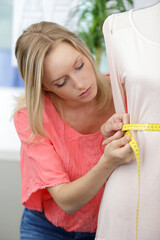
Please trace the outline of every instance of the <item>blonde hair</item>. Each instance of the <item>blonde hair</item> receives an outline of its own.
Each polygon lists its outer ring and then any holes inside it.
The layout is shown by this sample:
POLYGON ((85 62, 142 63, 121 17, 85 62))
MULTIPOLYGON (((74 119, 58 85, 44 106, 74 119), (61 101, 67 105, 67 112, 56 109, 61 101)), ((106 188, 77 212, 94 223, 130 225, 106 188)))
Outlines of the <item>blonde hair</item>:
POLYGON ((42 87, 43 68, 43 64, 45 57, 50 50, 60 42, 65 41, 69 43, 76 49, 84 55, 90 60, 96 76, 98 89, 96 98, 97 102, 97 109, 100 111, 106 107, 107 101, 110 97, 111 93, 109 84, 100 73, 96 70, 94 58, 92 56, 88 48, 81 38, 75 34, 63 27, 55 23, 51 22, 46 22, 44 21, 39 23, 31 25, 30 27, 26 29, 23 33, 18 39, 16 43, 15 54, 17 59, 19 71, 25 83, 25 106, 24 103, 24 97, 18 101, 17 111, 26 106, 28 110, 29 123, 31 130, 34 135, 46 136, 43 127, 43 111, 44 107, 43 102, 43 96, 45 91, 42 87))

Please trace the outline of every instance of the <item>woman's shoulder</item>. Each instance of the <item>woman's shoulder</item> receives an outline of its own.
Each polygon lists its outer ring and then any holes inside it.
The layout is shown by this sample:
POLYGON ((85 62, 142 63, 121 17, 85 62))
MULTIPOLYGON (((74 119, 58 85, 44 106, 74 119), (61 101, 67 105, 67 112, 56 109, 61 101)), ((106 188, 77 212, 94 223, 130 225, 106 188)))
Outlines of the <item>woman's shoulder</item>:
POLYGON ((14 114, 14 122, 17 126, 18 123, 18 125, 21 124, 26 125, 24 124, 28 123, 28 113, 27 108, 23 108, 19 110, 14 114))

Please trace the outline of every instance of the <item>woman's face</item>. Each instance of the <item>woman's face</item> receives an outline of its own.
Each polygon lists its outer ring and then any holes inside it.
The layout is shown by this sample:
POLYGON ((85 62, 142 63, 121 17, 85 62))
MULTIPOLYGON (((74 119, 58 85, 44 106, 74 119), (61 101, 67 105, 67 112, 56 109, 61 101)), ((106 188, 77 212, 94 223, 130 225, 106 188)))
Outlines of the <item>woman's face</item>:
POLYGON ((51 50, 45 58, 44 62, 44 66, 43 85, 45 89, 52 92, 57 95, 62 99, 66 101, 77 102, 88 102, 94 99, 97 93, 97 86, 96 77, 92 66, 89 60, 83 55, 68 43, 64 42, 60 42, 54 50, 51 50))

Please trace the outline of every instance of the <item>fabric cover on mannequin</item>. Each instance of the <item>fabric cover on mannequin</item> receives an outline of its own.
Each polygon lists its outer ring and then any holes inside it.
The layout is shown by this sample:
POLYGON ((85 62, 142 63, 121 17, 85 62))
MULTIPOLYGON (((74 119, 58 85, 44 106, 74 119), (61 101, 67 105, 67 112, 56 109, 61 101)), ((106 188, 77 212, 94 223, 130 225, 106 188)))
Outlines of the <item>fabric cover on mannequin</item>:
MULTIPOLYGON (((111 81, 116 112, 125 112, 125 99, 123 89, 125 86, 127 98, 128 111, 131 123, 160 123, 160 13, 160 2, 155 5, 145 9, 137 10, 132 10, 122 13, 112 15, 107 18, 104 24, 103 29, 109 66, 111 81)), ((106 185, 101 204, 99 214, 96 240, 136 240, 136 214, 138 195, 138 178, 137 165, 136 161, 127 165, 121 166, 113 172, 106 185)), ((140 200, 139 219, 138 240, 160 240, 160 228, 159 226, 160 220, 160 152, 159 141, 160 143, 160 132, 134 131, 134 136, 138 143, 140 149, 141 163, 141 181, 140 200)))

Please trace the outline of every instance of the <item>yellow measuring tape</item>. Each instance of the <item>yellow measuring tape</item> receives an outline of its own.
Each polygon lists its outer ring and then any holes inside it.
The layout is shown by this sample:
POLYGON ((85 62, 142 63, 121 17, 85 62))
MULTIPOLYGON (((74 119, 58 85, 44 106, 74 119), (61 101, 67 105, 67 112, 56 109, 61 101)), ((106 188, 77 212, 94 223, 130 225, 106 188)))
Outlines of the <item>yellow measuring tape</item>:
POLYGON ((137 204, 136 221, 136 240, 138 239, 138 227, 139 215, 139 211, 140 193, 140 175, 141 177, 140 170, 140 162, 141 164, 140 158, 140 154, 138 145, 136 141, 132 135, 131 134, 130 130, 145 131, 160 131, 160 124, 156 124, 148 123, 150 124, 142 123, 136 123, 134 124, 124 124, 122 130, 122 131, 126 131, 125 135, 129 135, 131 138, 130 142, 129 143, 135 154, 137 162, 138 174, 138 200, 137 204))

